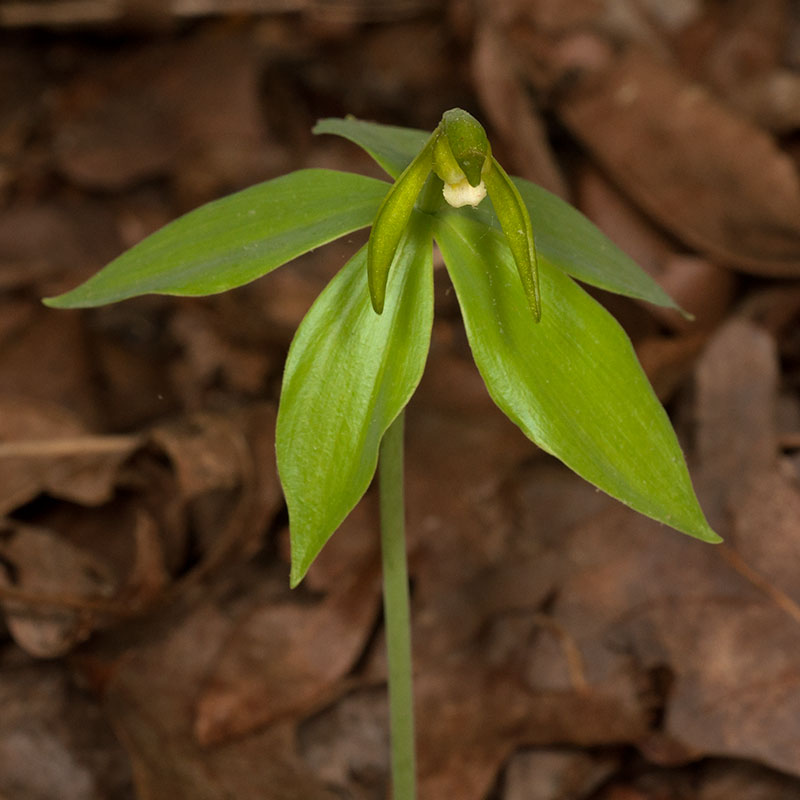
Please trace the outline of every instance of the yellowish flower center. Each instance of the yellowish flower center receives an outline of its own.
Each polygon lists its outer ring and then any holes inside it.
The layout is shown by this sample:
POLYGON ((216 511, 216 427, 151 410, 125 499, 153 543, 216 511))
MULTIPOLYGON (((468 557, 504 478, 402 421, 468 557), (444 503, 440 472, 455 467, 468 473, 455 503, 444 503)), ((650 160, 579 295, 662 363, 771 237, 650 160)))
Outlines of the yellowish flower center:
POLYGON ((448 204, 454 207, 461 207, 468 205, 475 207, 485 198, 487 191, 483 181, 476 187, 471 186, 466 177, 455 183, 445 183, 443 190, 444 197, 448 204))

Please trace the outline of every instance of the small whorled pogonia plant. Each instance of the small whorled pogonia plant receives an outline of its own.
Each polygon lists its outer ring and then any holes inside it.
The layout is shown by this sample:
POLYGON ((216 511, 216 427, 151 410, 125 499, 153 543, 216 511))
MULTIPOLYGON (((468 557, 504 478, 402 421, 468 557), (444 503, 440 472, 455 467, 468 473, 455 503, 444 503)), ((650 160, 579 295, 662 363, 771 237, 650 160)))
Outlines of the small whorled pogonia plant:
POLYGON ((637 511, 700 539, 719 542, 698 505, 681 451, 668 418, 637 361, 629 339, 608 312, 572 280, 667 307, 675 304, 655 283, 575 209, 529 181, 509 178, 493 157, 484 130, 472 116, 458 109, 447 111, 433 134, 348 119, 321 120, 314 132, 340 135, 363 147, 395 180, 394 184, 346 172, 308 168, 266 182, 196 209, 152 234, 80 286, 45 303, 62 308, 97 306, 144 294, 209 295, 242 285, 325 243, 372 224, 370 239, 328 284, 300 324, 286 361, 276 431, 278 468, 289 511, 292 585, 299 583, 322 547, 364 494, 379 464, 385 618, 388 641, 394 799, 409 800, 414 796, 413 740, 408 593, 403 524, 402 455, 403 411, 421 379, 428 352, 433 316, 432 239, 437 242, 454 286, 475 361, 493 400, 527 437, 590 482, 637 511))

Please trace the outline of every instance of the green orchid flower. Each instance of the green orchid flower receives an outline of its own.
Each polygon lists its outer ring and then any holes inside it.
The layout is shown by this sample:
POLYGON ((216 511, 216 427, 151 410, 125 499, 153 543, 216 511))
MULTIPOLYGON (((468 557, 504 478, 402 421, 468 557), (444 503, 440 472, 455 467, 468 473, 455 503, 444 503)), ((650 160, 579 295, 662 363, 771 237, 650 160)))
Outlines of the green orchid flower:
POLYGON ((700 538, 715 539, 698 507, 680 449, 668 419, 639 366, 627 337, 609 314, 571 279, 675 309, 675 304, 654 281, 571 206, 532 183, 508 176, 494 158, 483 127, 467 111, 448 110, 432 134, 349 119, 322 120, 314 132, 340 135, 363 147, 395 180, 393 184, 346 172, 321 169, 298 170, 200 207, 152 234, 78 287, 45 303, 62 308, 95 306, 149 293, 196 296, 218 293, 249 282, 325 243, 372 224, 368 246, 354 255, 315 302, 296 333, 284 370, 277 429, 278 467, 289 510, 293 585, 300 581, 323 546, 368 488, 375 472, 381 439, 412 397, 425 367, 433 317, 432 238, 438 243, 458 298, 476 364, 495 403, 531 440, 603 490, 641 512, 700 538), (546 296, 546 311, 541 315, 540 282, 546 296), (535 248, 530 217, 537 223, 535 248))
POLYGON ((537 321, 542 317, 537 257, 530 216, 519 192, 507 174, 493 156, 484 128, 472 115, 461 109, 452 109, 444 113, 441 121, 420 152, 405 169, 383 200, 373 224, 368 247, 367 264, 370 294, 374 310, 380 315, 383 311, 389 270, 417 199, 426 183, 435 175, 442 184, 443 197, 451 207, 478 206, 488 193, 514 259, 530 309, 537 321))
POLYGON ((326 243, 372 224, 370 239, 326 286, 297 329, 285 366, 276 429, 277 462, 289 514, 292 586, 300 582, 324 545, 367 490, 380 459, 381 543, 391 711, 393 798, 413 800, 415 790, 408 591, 403 524, 403 413, 424 372, 431 335, 434 309, 432 242, 436 239, 455 290, 475 362, 493 400, 527 437, 587 480, 635 510, 705 541, 719 541, 699 506, 677 438, 634 353, 630 341, 611 315, 575 281, 663 306, 677 308, 660 287, 574 208, 530 182, 510 178, 494 158, 483 127, 464 110, 448 110, 432 134, 349 119, 321 121, 314 132, 340 135, 363 147, 396 181, 392 184, 350 173, 319 169, 299 170, 198 208, 148 237, 77 288, 44 302, 62 308, 97 306, 144 294, 209 295, 245 284, 326 243), (540 281, 548 303, 542 316, 540 281), (531 216, 536 220, 537 242, 535 247, 531 216), (482 203, 488 193, 492 208, 482 203))

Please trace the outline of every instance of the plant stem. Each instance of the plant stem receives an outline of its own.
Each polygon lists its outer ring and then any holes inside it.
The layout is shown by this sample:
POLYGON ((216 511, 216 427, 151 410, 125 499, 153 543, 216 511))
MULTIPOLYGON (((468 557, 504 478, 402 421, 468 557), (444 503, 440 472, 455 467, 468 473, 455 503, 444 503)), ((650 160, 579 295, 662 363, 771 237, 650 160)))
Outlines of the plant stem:
POLYGON ((380 449, 379 478, 381 539, 383 579, 384 617, 387 644, 393 800, 414 800, 416 793, 410 615, 410 608, 405 536, 403 473, 403 446, 404 414, 402 411, 384 435, 380 449))

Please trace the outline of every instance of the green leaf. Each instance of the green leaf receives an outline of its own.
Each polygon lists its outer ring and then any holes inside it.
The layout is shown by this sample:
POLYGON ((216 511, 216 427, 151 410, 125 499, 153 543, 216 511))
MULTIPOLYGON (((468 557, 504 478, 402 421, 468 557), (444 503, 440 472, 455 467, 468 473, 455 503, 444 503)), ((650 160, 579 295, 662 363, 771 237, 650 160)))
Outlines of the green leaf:
POLYGON ((605 309, 545 259, 539 260, 543 306, 541 322, 537 324, 530 313, 512 256, 501 234, 459 214, 444 215, 435 226, 435 235, 455 287, 475 361, 495 402, 538 446, 562 460, 572 470, 633 509, 691 535, 709 541, 720 541, 707 523, 695 497, 684 459, 667 415, 654 394, 625 333, 605 309))
POLYGON ((420 151, 431 135, 430 132, 363 121, 351 117, 343 119, 333 118, 319 120, 313 130, 314 134, 333 134, 345 138, 359 146, 371 155, 376 162, 393 178, 397 178, 420 151))
POLYGON ((319 169, 299 170, 254 186, 196 209, 167 225, 124 253, 83 284, 69 292, 44 301, 47 305, 65 308, 97 306, 148 293, 197 296, 218 293, 248 283, 302 254, 371 223, 388 188, 387 183, 356 174, 319 169))
POLYGON ((375 471, 381 437, 411 397, 423 373, 431 334, 433 311, 432 252, 429 218, 415 212, 388 280, 386 310, 379 316, 372 310, 366 275, 366 248, 362 248, 335 277, 313 305, 298 330, 290 350, 285 368, 276 432, 278 467, 289 511, 292 558, 291 583, 296 586, 327 540, 363 495, 375 471))

